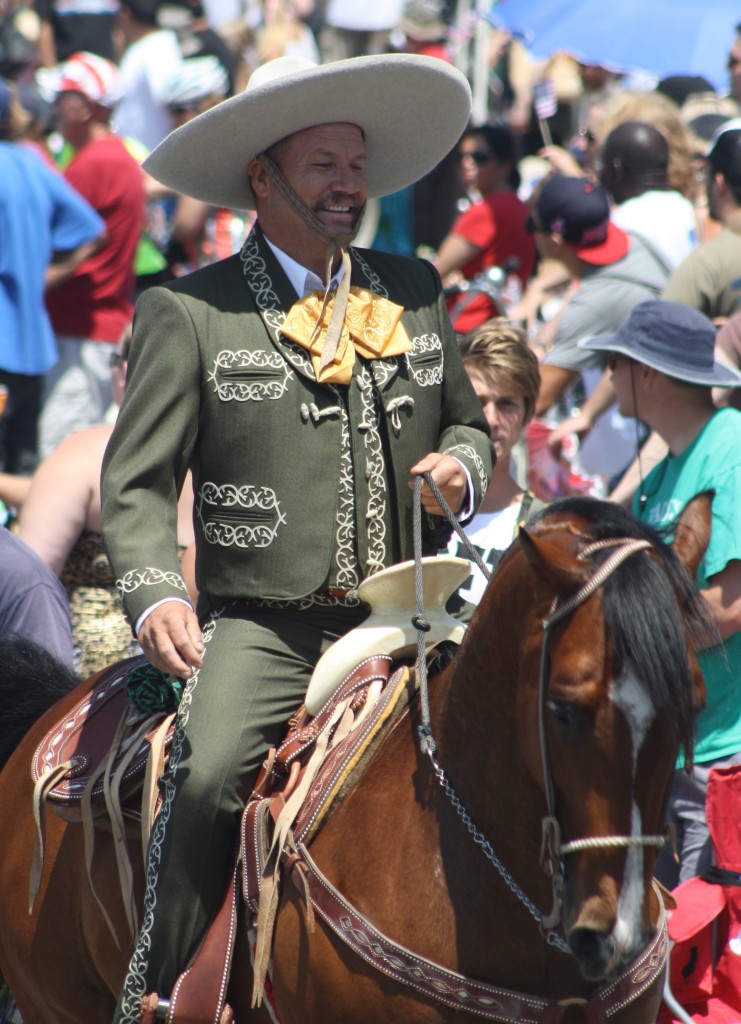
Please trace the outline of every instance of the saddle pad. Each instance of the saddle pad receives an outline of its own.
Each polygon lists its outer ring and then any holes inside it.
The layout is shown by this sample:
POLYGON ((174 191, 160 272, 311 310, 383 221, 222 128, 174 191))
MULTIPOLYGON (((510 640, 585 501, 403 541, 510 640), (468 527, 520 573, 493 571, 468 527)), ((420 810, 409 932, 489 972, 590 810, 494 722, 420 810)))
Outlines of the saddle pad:
MULTIPOLYGON (((35 783, 51 772, 67 764, 67 772, 47 794, 47 800, 59 805, 73 805, 80 801, 90 779, 97 774, 99 779, 92 789, 93 802, 103 796, 104 784, 100 768, 108 756, 124 715, 130 714, 132 735, 147 717, 132 708, 128 700, 126 684, 130 672, 147 664, 144 656, 136 656, 117 663, 103 672, 89 693, 48 732, 35 751, 32 763, 32 774, 35 783)), ((150 731, 139 739, 136 752, 132 755, 125 740, 119 746, 112 767, 113 772, 125 757, 132 758, 122 777, 121 791, 123 795, 140 784, 145 772, 151 737, 157 728, 154 721, 150 731)), ((166 742, 171 743, 173 728, 166 742)))
POLYGON ((406 711, 415 693, 415 678, 404 665, 391 673, 392 659, 386 655, 362 661, 314 718, 303 713, 294 722, 291 732, 272 760, 270 770, 256 787, 243 815, 241 830, 244 897, 250 909, 257 911, 264 869, 273 834, 273 822, 282 823, 285 812, 289 815, 291 832, 295 839, 307 842, 314 836, 327 816, 354 783, 385 734, 406 711), (338 742, 331 741, 317 765, 313 761, 320 736, 333 733, 338 724, 337 711, 343 708, 355 722, 338 742), (303 799, 291 809, 296 793, 303 791, 303 799), (380 688, 371 695, 373 681, 380 688))
POLYGON ((340 744, 332 749, 321 765, 294 822, 293 830, 296 840, 309 844, 329 811, 353 785, 386 732, 407 709, 415 691, 415 680, 407 667, 399 667, 394 671, 383 690, 362 721, 340 744))

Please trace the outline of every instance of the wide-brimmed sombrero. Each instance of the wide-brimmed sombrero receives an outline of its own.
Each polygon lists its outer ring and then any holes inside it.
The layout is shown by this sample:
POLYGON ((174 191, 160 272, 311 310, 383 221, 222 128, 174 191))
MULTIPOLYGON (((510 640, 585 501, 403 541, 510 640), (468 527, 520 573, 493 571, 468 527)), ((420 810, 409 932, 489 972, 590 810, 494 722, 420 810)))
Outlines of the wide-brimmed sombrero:
POLYGON ((471 110, 471 90, 463 73, 437 58, 408 54, 392 54, 356 58, 320 65, 299 57, 282 57, 262 65, 253 73, 244 92, 221 103, 175 130, 151 153, 143 165, 146 171, 167 187, 212 204, 239 209, 255 208, 246 168, 252 159, 280 140, 300 130, 324 123, 343 122, 359 125, 365 137, 369 199, 395 192, 425 176, 454 146, 465 129, 471 110))

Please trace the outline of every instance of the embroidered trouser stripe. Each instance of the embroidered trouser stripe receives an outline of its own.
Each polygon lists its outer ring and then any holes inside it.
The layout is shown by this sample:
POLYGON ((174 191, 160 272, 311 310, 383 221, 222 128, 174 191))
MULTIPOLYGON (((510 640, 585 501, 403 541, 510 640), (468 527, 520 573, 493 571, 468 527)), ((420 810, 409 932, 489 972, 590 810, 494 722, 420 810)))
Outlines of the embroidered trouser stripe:
POLYGON ((332 642, 362 620, 368 610, 332 607, 301 610, 250 608, 242 604, 225 609, 204 628, 205 649, 202 667, 191 679, 182 698, 169 767, 162 780, 164 804, 154 826, 149 850, 143 923, 116 1014, 115 1024, 137 1024, 142 996, 153 990, 168 998, 179 973, 184 969, 220 903, 233 856, 240 815, 268 747, 281 741, 287 721, 301 704, 316 661, 332 642))

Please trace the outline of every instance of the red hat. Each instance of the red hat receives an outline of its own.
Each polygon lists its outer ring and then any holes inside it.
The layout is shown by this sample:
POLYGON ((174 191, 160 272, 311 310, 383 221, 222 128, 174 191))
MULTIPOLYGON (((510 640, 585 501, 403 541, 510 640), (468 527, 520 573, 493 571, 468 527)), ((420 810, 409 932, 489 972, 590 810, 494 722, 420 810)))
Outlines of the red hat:
POLYGON ((574 250, 579 257, 587 263, 600 266, 611 264, 625 257, 629 248, 629 236, 610 220, 610 203, 607 191, 587 179, 556 174, 546 180, 535 204, 536 227, 560 235, 574 250))

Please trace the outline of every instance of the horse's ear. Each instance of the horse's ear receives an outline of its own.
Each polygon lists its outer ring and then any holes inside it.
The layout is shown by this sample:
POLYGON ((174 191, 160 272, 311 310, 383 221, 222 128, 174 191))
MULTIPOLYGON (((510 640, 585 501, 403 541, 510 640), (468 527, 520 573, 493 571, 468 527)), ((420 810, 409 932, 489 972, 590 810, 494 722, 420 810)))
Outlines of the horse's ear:
POLYGON ((711 489, 700 493, 687 503, 678 518, 672 546, 680 559, 694 578, 702 558, 708 546, 711 535, 711 509, 715 491, 711 489))
POLYGON ((586 571, 584 563, 578 561, 576 557, 558 545, 549 542, 541 537, 536 537, 522 527, 517 534, 527 561, 536 573, 549 584, 557 594, 573 591, 574 587, 582 582, 586 571))

